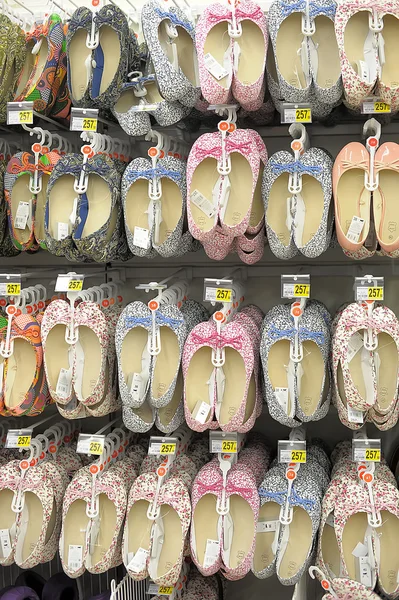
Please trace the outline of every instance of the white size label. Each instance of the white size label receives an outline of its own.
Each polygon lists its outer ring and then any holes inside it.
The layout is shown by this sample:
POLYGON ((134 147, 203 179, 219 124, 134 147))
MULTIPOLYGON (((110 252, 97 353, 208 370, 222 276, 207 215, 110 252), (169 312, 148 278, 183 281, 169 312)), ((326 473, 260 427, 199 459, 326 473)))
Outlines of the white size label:
POLYGON ((83 562, 83 545, 69 545, 68 556, 68 567, 71 571, 75 571, 79 570, 82 566, 83 562))
POLYGON ((205 423, 208 419, 211 408, 209 404, 200 400, 198 400, 193 412, 193 416, 196 421, 202 424, 206 424, 205 423))
POLYGON ((140 391, 142 383, 142 379, 141 374, 137 373, 133 373, 129 375, 130 383, 129 387, 130 391, 131 396, 132 395, 133 399, 139 401, 140 399, 140 391))
POLYGON ((216 213, 216 209, 212 202, 202 194, 199 190, 195 189, 190 195, 190 200, 196 206, 206 215, 211 219, 216 213))
POLYGON ((68 237, 69 233, 69 224, 64 222, 58 222, 57 225, 57 240, 60 241, 68 237))
POLYGON ((220 553, 220 544, 219 540, 208 539, 207 540, 205 553, 204 557, 203 568, 207 568, 213 565, 220 553))
POLYGON ((275 391, 275 395, 277 400, 282 408, 287 415, 288 411, 288 388, 277 387, 274 391, 275 391))
POLYGON ((349 229, 345 237, 350 241, 354 243, 358 242, 362 232, 364 226, 365 220, 357 216, 353 216, 349 229))
POLYGON ((145 102, 140 104, 129 108, 129 112, 151 112, 156 111, 159 107, 159 105, 154 103, 153 104, 147 103, 146 104, 145 102))
POLYGON ((31 202, 24 202, 20 201, 17 210, 14 222, 15 229, 20 229, 22 230, 26 228, 30 213, 31 202))
POLYGON ((72 381, 72 373, 71 369, 67 369, 61 368, 56 387, 56 393, 59 397, 64 399, 69 397, 71 393, 72 381))
POLYGON ((212 54, 208 53, 204 55, 204 61, 205 67, 208 71, 212 75, 219 81, 228 75, 229 73, 213 56, 212 54))
POLYGON ((362 411, 354 409, 348 405, 347 410, 348 408, 348 421, 352 423, 363 424, 364 422, 364 414, 362 411))
POLYGON ((0 529, 0 543, 2 555, 3 559, 7 558, 11 552, 11 546, 10 533, 9 529, 0 529))
POLYGON ((127 570, 137 574, 138 573, 145 569, 147 560, 149 553, 149 551, 140 547, 132 559, 127 566, 127 570))
POLYGON ((144 249, 148 249, 150 244, 150 231, 147 229, 136 226, 135 225, 133 239, 133 244, 139 247, 144 249))
POLYGON ((261 521, 257 523, 257 530, 256 528, 257 533, 261 533, 276 532, 277 530, 278 525, 279 521, 273 520, 269 521, 261 521))

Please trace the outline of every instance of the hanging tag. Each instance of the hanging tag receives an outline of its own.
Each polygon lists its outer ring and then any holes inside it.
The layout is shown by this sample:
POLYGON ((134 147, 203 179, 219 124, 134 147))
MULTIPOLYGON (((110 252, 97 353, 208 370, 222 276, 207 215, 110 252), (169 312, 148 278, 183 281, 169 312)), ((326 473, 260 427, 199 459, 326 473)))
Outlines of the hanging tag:
POLYGON ((278 463, 306 463, 307 456, 306 447, 306 441, 298 440, 294 441, 282 440, 278 440, 278 463))
POLYGON ((19 201, 19 203, 14 221, 14 225, 16 229, 24 230, 26 228, 29 217, 31 211, 30 206, 32 201, 26 202, 19 201))
POLYGON ((79 545, 69 545, 68 556, 68 568, 72 571, 77 571, 82 567, 83 563, 83 546, 79 545))
POLYGON ((0 529, 0 543, 2 555, 3 559, 7 558, 11 552, 12 549, 11 546, 10 532, 9 529, 0 529))
POLYGON ((33 102, 7 102, 7 124, 10 125, 20 124, 24 124, 28 125, 33 124, 33 102))
POLYGON ((199 190, 195 189, 190 195, 190 201, 202 211, 208 218, 212 218, 216 214, 217 210, 211 201, 202 194, 199 190))
POLYGON ((144 249, 148 249, 150 245, 150 232, 148 229, 135 226, 134 229, 133 240, 133 244, 139 247, 144 249))
POLYGON ((67 369, 61 368, 57 382, 56 389, 56 394, 61 398, 67 398, 71 395, 72 379, 72 372, 71 368, 67 369))
POLYGON ((295 298, 310 298, 310 275, 281 275, 281 297, 290 299, 295 298))
POLYGON ((353 216, 349 229, 345 237, 350 241, 354 243, 358 243, 364 226, 365 220, 357 216, 353 216))
POLYGON ((208 538, 206 544, 206 548, 204 557, 203 566, 205 568, 211 567, 216 561, 220 554, 220 544, 219 540, 215 540, 208 538))
POLYGON ((68 237, 69 235, 69 224, 67 223, 61 222, 57 222, 57 240, 60 241, 68 237))
POLYGON ((211 75, 215 77, 219 81, 228 75, 229 73, 210 53, 206 53, 204 57, 204 61, 205 67, 211 75))
POLYGON ((259 533, 265 533, 276 532, 279 527, 280 523, 279 521, 275 520, 271 520, 269 521, 259 521, 257 524, 256 532, 259 533))
POLYGON ((192 414, 193 418, 198 422, 202 424, 206 424, 205 423, 208 419, 211 408, 211 406, 207 403, 203 401, 199 400, 198 401, 196 405, 192 414))
POLYGON ((79 436, 76 451, 77 453, 89 455, 98 456, 102 455, 104 448, 105 435, 85 434, 79 434, 79 436))
POLYGON ((127 566, 127 570, 134 573, 138 573, 142 571, 146 567, 147 559, 149 555, 149 551, 145 549, 140 547, 132 559, 127 566))
POLYGON ((348 421, 352 423, 363 424, 364 422, 364 412, 354 409, 348 405, 347 409, 348 413, 348 421))
POLYGON ((7 435, 5 448, 29 448, 31 444, 32 431, 31 427, 27 429, 12 429, 8 430, 7 435))

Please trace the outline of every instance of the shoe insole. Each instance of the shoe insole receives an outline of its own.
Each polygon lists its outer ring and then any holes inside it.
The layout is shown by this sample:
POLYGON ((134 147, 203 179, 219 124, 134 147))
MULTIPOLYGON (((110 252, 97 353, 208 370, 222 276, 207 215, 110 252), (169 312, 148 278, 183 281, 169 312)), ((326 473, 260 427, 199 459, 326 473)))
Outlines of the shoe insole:
POLYGON ((366 399, 367 397, 367 392, 365 380, 364 375, 362 368, 362 349, 356 353, 352 359, 348 364, 348 368, 352 382, 358 393, 361 398, 366 399))
POLYGON ((219 515, 216 510, 216 496, 213 494, 205 494, 199 500, 193 512, 192 527, 194 527, 195 536, 195 547, 194 552, 197 559, 200 564, 203 565, 206 551, 207 541, 208 539, 215 540, 219 539, 218 527, 219 515))
POLYGON ((25 60, 19 79, 15 95, 16 98, 23 92, 27 84, 32 73, 36 56, 32 54, 32 50, 36 42, 31 41, 27 43, 26 48, 27 51, 25 60))
POLYGON ((326 16, 321 15, 314 18, 316 30, 312 36, 312 40, 317 47, 318 65, 316 81, 319 86, 324 89, 331 88, 337 81, 341 73, 339 54, 334 25, 334 21, 326 16))
POLYGON ((160 327, 161 352, 155 357, 153 375, 152 373, 151 393, 152 397, 157 399, 163 396, 167 391, 172 383, 180 363, 180 355, 178 339, 175 332, 168 327, 160 327))
POLYGON ((348 574, 349 579, 357 581, 356 557, 352 553, 358 543, 364 544, 365 536, 368 526, 367 513, 363 512, 359 512, 354 514, 347 520, 342 533, 342 540, 343 558, 348 574))
POLYGON ((391 404, 397 396, 398 376, 398 352, 396 344, 391 336, 386 333, 378 333, 378 346, 375 352, 379 354, 380 364, 378 372, 377 385, 377 398, 376 409, 387 412, 391 404))
POLYGON ((334 527, 333 527, 325 523, 321 535, 321 549, 322 559, 334 577, 339 577, 340 573, 341 561, 340 554, 334 527))
POLYGON ((256 374, 252 373, 249 384, 246 402, 243 422, 245 423, 252 415, 255 408, 256 398, 256 384, 255 375, 256 374))
MULTIPOLYGON (((213 190, 220 176, 217 170, 217 162, 215 158, 211 158, 209 157, 200 162, 194 171, 192 177, 190 191, 190 195, 197 189, 213 206, 213 190)), ((215 217, 210 217, 205 213, 191 201, 190 204, 190 209, 193 220, 202 232, 208 232, 214 227, 215 221, 215 217)))
POLYGON ((371 192, 367 191, 364 185, 364 171, 361 169, 353 168, 343 173, 338 181, 336 201, 337 210, 336 216, 344 234, 347 235, 354 215, 360 217, 365 220, 362 232, 357 243, 363 244, 367 237, 370 225, 370 212, 371 192))
POLYGON ((339 360, 337 370, 337 382, 339 397, 344 406, 347 407, 347 402, 345 390, 344 379, 341 363, 339 360))
POLYGON ((259 175, 254 194, 251 209, 249 224, 250 227, 257 227, 264 217, 264 208, 261 190, 262 186, 262 182, 264 169, 263 163, 260 163, 259 175))
POLYGON ((287 199, 292 195, 288 190, 288 183, 289 177, 288 173, 284 173, 275 179, 270 190, 266 214, 266 220, 270 227, 276 235, 279 240, 284 246, 288 247, 290 242, 291 235, 291 231, 287 226, 286 222, 287 218, 287 199))
POLYGON ((293 87, 299 89, 303 89, 307 87, 306 78, 303 71, 300 53, 297 52, 301 49, 304 38, 302 31, 302 14, 298 12, 290 14, 287 18, 283 20, 279 27, 276 40, 276 62, 282 77, 293 87))
POLYGON ((267 54, 266 58, 267 68, 267 72, 271 78, 276 84, 277 85, 279 85, 278 81, 278 77, 276 67, 276 62, 272 44, 268 44, 267 54))
POLYGON ((70 43, 68 55, 68 59, 70 72, 71 88, 71 96, 77 100, 81 100, 85 94, 88 86, 89 79, 88 74, 88 70, 86 66, 86 62, 91 59, 92 51, 86 47, 87 31, 83 28, 79 28, 74 34, 70 43))
MULTIPOLYGON (((150 503, 145 500, 139 500, 133 504, 127 517, 128 536, 126 549, 126 540, 125 543, 125 549, 129 555, 131 553, 135 554, 139 548, 142 548, 149 551, 151 542, 151 532, 153 525, 153 521, 147 518, 147 511, 150 503)), ((128 562, 124 565, 127 566, 128 562)))
MULTIPOLYGON (((254 571, 258 573, 265 569, 274 562, 276 556, 272 548, 275 539, 276 533, 275 531, 271 532, 260 532, 256 534, 256 543, 253 564, 254 571)), ((267 502, 262 506, 260 508, 259 513, 258 522, 267 521, 279 521, 280 509, 280 505, 274 502, 267 502)))
POLYGON ((140 419, 146 423, 151 424, 154 422, 154 417, 153 410, 151 406, 147 400, 145 400, 140 407, 135 408, 131 408, 127 409, 129 410, 136 415, 140 419))
POLYGON ((99 44, 102 48, 104 64, 102 73, 99 96, 100 95, 107 91, 115 76, 119 68, 121 53, 121 48, 118 34, 115 29, 107 25, 102 25, 99 30, 99 44))
POLYGON ((156 244, 160 245, 166 241, 175 229, 183 213, 183 201, 181 192, 177 184, 169 179, 162 177, 161 182, 162 189, 161 208, 162 220, 159 229, 159 238, 156 244))
MULTIPOLYGON (((13 491, 8 489, 2 489, 0 492, 0 529, 2 529, 10 531, 14 524, 16 520, 17 515, 12 511, 11 506, 14 496, 13 491)), ((3 556, 1 546, 0 547, 0 553, 2 560, 7 557, 3 556)))
MULTIPOLYGON (((267 362, 267 371, 273 389, 280 388, 285 388, 289 390, 288 375, 287 371, 290 360, 290 344, 289 340, 280 340, 273 344, 270 349, 267 362)), ((288 394, 287 411, 288 416, 292 411, 292 402, 294 402, 289 392, 288 394)))
POLYGON ((241 564, 248 554, 251 548, 256 530, 256 524, 254 524, 254 516, 253 511, 247 501, 237 494, 230 495, 230 509, 229 513, 233 524, 233 532, 230 549, 229 558, 229 567, 234 570, 241 564))
POLYGON ((380 547, 380 558, 378 575, 379 581, 384 593, 393 594, 397 589, 398 584, 397 580, 397 576, 399 568, 399 556, 397 550, 397 541, 399 538, 399 519, 389 511, 381 510, 382 526, 377 529, 380 547))
MULTIPOLYGON (((45 544, 47 544, 53 534, 54 533, 57 521, 57 507, 55 499, 53 499, 53 504, 51 514, 47 526, 45 538, 45 544)), ((62 504, 59 509, 60 510, 62 511, 62 504)), ((58 537, 60 532, 58 530, 58 537)), ((61 524, 61 520, 59 523, 61 524)))
POLYGON ((88 185, 86 194, 88 201, 88 210, 82 233, 82 237, 86 237, 96 232, 107 222, 110 217, 112 204, 111 197, 111 191, 106 181, 101 177, 90 172, 88 179, 88 185))
POLYGON ((26 340, 17 337, 14 341, 14 350, 12 355, 7 360, 7 372, 5 380, 4 399, 5 407, 12 409, 21 405, 24 401, 34 381, 36 369, 36 355, 33 346, 26 340))
MULTIPOLYGON (((11 209, 14 226, 14 236, 19 243, 23 244, 28 242, 31 234, 29 226, 29 218, 24 229, 19 229, 15 227, 15 220, 18 208, 20 202, 32 202, 33 195, 29 188, 30 176, 27 174, 22 174, 16 180, 11 191, 11 209)), ((33 205, 32 210, 33 212, 33 205)))
POLYGON ((93 330, 86 326, 80 325, 78 329, 79 342, 83 351, 84 359, 84 365, 82 375, 81 388, 77 385, 76 392, 78 396, 78 387, 81 394, 81 400, 84 400, 90 397, 99 379, 101 372, 101 345, 98 337, 93 330))
POLYGON ((298 247, 303 247, 312 240, 320 226, 324 210, 324 196, 322 187, 320 182, 313 177, 306 174, 302 176, 302 190, 301 194, 305 207, 305 216, 301 244, 299 239, 295 239, 298 247))
POLYGON ((324 381, 324 364, 323 357, 319 348, 315 342, 311 341, 305 341, 302 343, 303 351, 303 358, 301 363, 303 370, 300 386, 300 392, 298 396, 298 401, 303 413, 307 416, 311 416, 316 410, 321 399, 324 381))
POLYGON ((47 189, 48 183, 50 176, 44 172, 41 180, 42 184, 42 188, 40 193, 36 197, 36 203, 34 223, 34 231, 35 237, 37 241, 45 239, 45 212, 47 189))
POLYGON ((399 19, 393 15, 385 14, 383 18, 384 27, 382 32, 384 43, 385 63, 381 65, 381 72, 380 81, 390 88, 395 88, 399 87, 399 68, 396 54, 397 50, 397 43, 399 32, 399 19))
POLYGON ((82 499, 78 499, 73 502, 70 505, 63 521, 63 546, 62 553, 63 563, 68 566, 69 545, 79 545, 83 547, 82 557, 84 562, 85 555, 84 552, 86 545, 86 539, 90 521, 86 514, 86 502, 82 499))
POLYGON ((61 369, 69 370, 69 353, 70 345, 65 340, 66 325, 60 324, 56 324, 49 332, 46 342, 45 360, 46 364, 47 379, 51 389, 56 390, 57 384, 61 369))
POLYGON ((65 223, 69 224, 69 231, 71 231, 72 224, 70 222, 70 217, 73 212, 74 205, 74 201, 78 194, 74 190, 74 183, 76 180, 74 176, 66 174, 67 175, 61 175, 55 182, 50 192, 48 199, 48 230, 51 237, 57 240, 58 238, 58 223, 65 223))
MULTIPOLYGON (((30 88, 28 91, 27 95, 35 89, 43 76, 44 79, 46 79, 46 75, 44 71, 49 55, 49 46, 48 39, 44 36, 40 36, 41 44, 39 52, 36 56, 36 60, 34 66, 34 70, 30 88)), ((52 58, 54 61, 54 57, 49 57, 52 58)))
POLYGON ((147 91, 147 95, 146 97, 148 102, 152 104, 152 103, 156 103, 157 104, 163 101, 164 101, 164 99, 161 95, 157 86, 156 82, 151 82, 146 84, 145 88, 147 91))
POLYGON ((160 578, 166 575, 174 566, 178 561, 183 547, 184 541, 181 522, 178 513, 169 504, 163 504, 160 508, 160 517, 162 520, 164 532, 159 559, 156 562, 156 577, 160 578))
POLYGON ((251 207, 252 199, 252 192, 253 176, 250 164, 246 158, 241 154, 237 152, 230 153, 231 165, 231 171, 228 177, 230 181, 231 187, 227 205, 223 219, 223 223, 231 227, 238 225, 244 219, 251 207))
POLYGON ((242 33, 241 37, 237 40, 239 44, 241 52, 237 72, 235 76, 239 81, 245 85, 250 85, 256 82, 264 73, 264 63, 266 51, 264 37, 263 33, 257 24, 252 21, 245 19, 241 21, 242 33))
POLYGON ((135 226, 146 229, 149 229, 149 224, 147 211, 149 210, 150 199, 148 195, 148 180, 143 179, 139 179, 130 186, 126 196, 125 211, 125 216, 127 227, 133 235, 135 226))
POLYGON ((246 373, 244 360, 242 355, 236 349, 229 347, 225 347, 225 363, 223 366, 223 370, 225 377, 225 384, 223 398, 220 411, 219 421, 220 425, 224 425, 230 422, 239 409, 245 396, 246 373))
POLYGON ((170 423, 174 416, 182 400, 183 388, 183 381, 182 370, 180 369, 177 377, 175 389, 173 394, 172 399, 167 405, 158 409, 158 417, 163 426, 167 427, 170 423))
POLYGON ((393 170, 385 169, 379 170, 379 188, 373 194, 373 209, 376 229, 378 233, 378 237, 381 243, 388 246, 398 243, 399 233, 398 225, 397 202, 397 192, 399 184, 399 174, 393 170))
POLYGON ((115 533, 117 525, 117 516, 116 507, 106 494, 99 494, 98 498, 99 504, 99 513, 100 525, 97 537, 94 541, 94 551, 91 556, 91 567, 94 569, 97 564, 104 560, 104 556, 110 549, 115 533))
POLYGON ((369 33, 369 12, 365 10, 360 10, 350 17, 346 25, 344 33, 344 50, 351 65, 354 69, 358 73, 358 61, 364 61, 364 47, 366 39, 369 33))
POLYGON ((124 114, 128 112, 132 106, 138 106, 140 102, 140 98, 135 95, 133 89, 131 88, 123 91, 115 105, 114 109, 117 113, 124 114))
POLYGON ((24 495, 24 508, 21 517, 21 523, 18 529, 19 533, 17 540, 15 551, 15 555, 17 564, 21 564, 27 560, 35 549, 39 541, 43 527, 43 506, 38 496, 34 493, 30 491, 26 491, 24 495))
POLYGON ((175 41, 177 48, 178 62, 179 66, 189 81, 195 86, 197 85, 196 78, 196 69, 194 63, 195 60, 197 60, 196 53, 194 50, 194 43, 191 35, 183 28, 177 25, 176 29, 178 33, 178 36, 175 41))
POLYGON ((279 577, 283 579, 290 579, 294 577, 302 567, 311 549, 313 540, 312 535, 312 522, 309 515, 303 508, 294 506, 293 509, 293 519, 289 527, 289 538, 285 550, 280 549, 283 555, 281 560, 277 567, 279 577))
POLYGON ((185 380, 185 398, 188 409, 192 415, 198 402, 203 402, 211 406, 209 395, 209 387, 208 382, 211 378, 214 367, 211 362, 212 350, 209 346, 203 346, 196 351, 190 360, 185 380))
POLYGON ((141 327, 135 327, 129 331, 124 338, 122 344, 120 356, 121 366, 126 384, 128 386, 128 380, 131 373, 142 373, 142 356, 145 348, 146 348, 148 340, 148 334, 147 330, 141 327))
MULTIPOLYGON (((203 55, 210 53, 221 66, 224 67, 224 55, 232 43, 228 33, 228 25, 227 21, 222 21, 210 29, 205 41, 203 55)), ((219 86, 226 89, 230 86, 230 80, 229 74, 217 81, 219 86)))

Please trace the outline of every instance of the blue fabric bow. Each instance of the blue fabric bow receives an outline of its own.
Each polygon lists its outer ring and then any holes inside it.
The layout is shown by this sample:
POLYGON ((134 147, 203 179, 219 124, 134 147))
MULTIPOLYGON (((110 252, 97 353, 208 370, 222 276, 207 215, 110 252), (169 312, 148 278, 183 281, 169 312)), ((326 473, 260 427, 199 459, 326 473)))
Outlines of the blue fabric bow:
MULTIPOLYGON (((290 506, 299 506, 303 507, 306 511, 310 512, 315 506, 315 501, 310 499, 303 498, 298 495, 293 485, 291 489, 291 493, 288 498, 288 502, 290 506)), ((263 488, 259 488, 258 492, 260 497, 267 498, 278 503, 282 506, 287 498, 287 491, 275 492, 268 491, 263 488)))
POLYGON ((157 166, 155 169, 151 169, 140 171, 133 170, 126 173, 126 177, 129 182, 133 182, 139 177, 144 177, 148 179, 152 179, 164 177, 168 177, 176 183, 181 180, 182 175, 178 172, 165 168, 161 166, 157 166))
POLYGON ((275 174, 281 174, 287 172, 292 174, 297 173, 302 175, 304 174, 313 175, 320 174, 322 170, 321 166, 313 165, 306 165, 300 161, 294 161, 290 163, 279 163, 273 160, 270 160, 269 163, 272 169, 275 174))
MULTIPOLYGON (((300 341, 310 340, 315 342, 320 345, 323 345, 325 342, 325 336, 323 332, 315 332, 301 326, 298 331, 300 341)), ((293 327, 288 329, 280 329, 272 325, 271 325, 268 331, 268 334, 271 339, 276 340, 286 338, 291 338, 295 336, 297 330, 293 327)))
MULTIPOLYGON (((319 15, 325 15, 334 18, 336 11, 336 5, 332 3, 326 6, 319 5, 315 2, 310 1, 309 4, 309 15, 313 18, 319 15)), ((291 3, 281 2, 281 7, 284 18, 288 16, 293 12, 301 12, 306 11, 306 0, 300 0, 297 2, 291 3)))
POLYGON ((162 11, 160 8, 156 8, 155 11, 158 15, 160 17, 163 19, 169 19, 173 25, 181 26, 189 31, 193 31, 193 27, 191 23, 188 21, 184 21, 180 19, 177 15, 171 12, 162 11))
MULTIPOLYGON (((184 323, 184 319, 176 319, 168 317, 164 315, 160 312, 156 310, 155 318, 155 322, 157 327, 164 326, 169 326, 173 329, 177 328, 184 323)), ((148 328, 152 326, 152 316, 144 317, 138 317, 126 316, 125 320, 125 324, 128 329, 138 326, 148 328)))

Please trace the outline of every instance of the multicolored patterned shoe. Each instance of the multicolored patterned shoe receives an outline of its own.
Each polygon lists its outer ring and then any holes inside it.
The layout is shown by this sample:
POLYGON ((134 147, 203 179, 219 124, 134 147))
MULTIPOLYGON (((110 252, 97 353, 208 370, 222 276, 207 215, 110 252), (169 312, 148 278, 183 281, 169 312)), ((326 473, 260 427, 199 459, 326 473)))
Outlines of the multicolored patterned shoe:
POLYGON ((33 230, 36 242, 42 249, 47 250, 45 239, 45 215, 48 183, 53 169, 62 156, 59 153, 54 151, 41 155, 39 161, 39 172, 41 184, 41 191, 37 194, 36 203, 35 216, 33 230))
POLYGON ((90 9, 84 6, 81 6, 75 10, 70 19, 66 38, 67 66, 67 79, 69 92, 73 106, 78 107, 88 107, 93 106, 93 102, 91 98, 90 93, 92 78, 92 51, 86 45, 87 38, 91 33, 93 14, 90 9))
POLYGON ((7 102, 12 102, 16 92, 19 78, 20 78, 27 54, 26 35, 18 25, 13 23, 4 15, 1 15, 0 26, 1 52, 4 52, 4 56, 0 58, 3 67, 2 80, 0 86, 0 123, 6 122, 7 118, 7 102))

